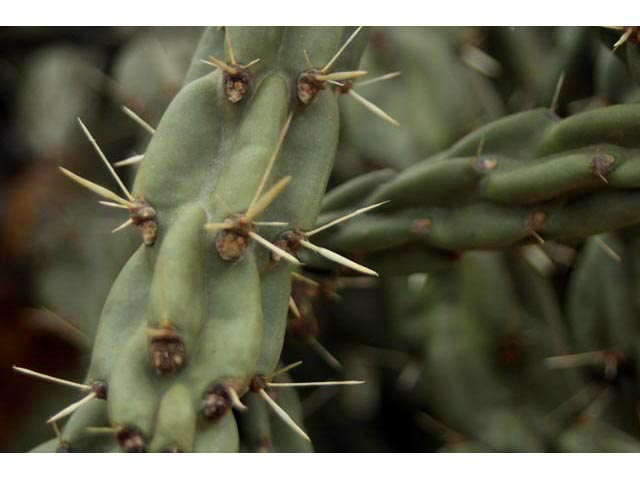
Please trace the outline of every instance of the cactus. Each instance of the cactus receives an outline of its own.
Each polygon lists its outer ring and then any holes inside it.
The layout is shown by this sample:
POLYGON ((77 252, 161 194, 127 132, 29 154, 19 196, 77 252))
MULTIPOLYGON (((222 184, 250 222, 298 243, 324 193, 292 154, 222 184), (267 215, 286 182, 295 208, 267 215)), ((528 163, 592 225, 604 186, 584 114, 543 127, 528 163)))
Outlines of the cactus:
MULTIPOLYGON (((127 214, 112 232, 129 231, 137 250, 118 247, 103 276, 123 265, 98 316, 93 302, 77 313, 98 320, 88 373, 82 381, 69 381, 17 366, 16 371, 80 391, 80 398, 47 419, 57 437, 36 447, 33 452, 313 452, 311 395, 297 394, 296 387, 346 386, 328 420, 338 433, 361 427, 367 439, 353 449, 431 449, 443 451, 638 451, 640 428, 628 420, 637 407, 637 269, 640 107, 637 103, 636 27, 594 33, 595 29, 369 29, 342 27, 207 27, 188 66, 185 51, 195 45, 189 31, 172 48, 168 64, 148 31, 134 38, 114 63, 115 97, 139 128, 133 136, 83 113, 78 125, 102 172, 79 168, 71 159, 60 162, 61 180, 100 201, 82 218, 84 228, 102 227, 97 210, 107 206, 113 215, 127 214), (136 144, 135 156, 114 163, 113 138, 136 144), (376 423, 399 424, 402 439, 376 438, 376 423), (329 371, 340 380, 321 382, 308 376, 329 371), (300 354, 307 346, 315 352, 301 367, 300 354), (593 68, 593 84, 580 79, 586 68, 593 68), (429 434, 427 446, 411 443, 429 434), (540 56, 551 43, 555 53, 540 56), (137 172, 132 185, 125 176, 137 172)), ((81 235, 84 242, 104 242, 103 235, 81 235)), ((355 440, 356 435, 346 435, 334 445, 355 440)), ((84 319, 91 335, 93 319, 84 319)))
MULTIPOLYGON (((444 256, 475 249, 497 249, 551 240, 574 245, 591 235, 635 224, 640 213, 637 209, 637 130, 640 126, 640 108, 633 104, 596 109, 561 120, 547 109, 538 109, 505 117, 477 130, 443 152, 416 164, 399 173, 377 172, 353 179, 327 195, 322 221, 328 221, 350 209, 383 201, 388 203, 337 228, 321 239, 327 247, 362 254, 369 264, 375 265, 399 250, 412 250, 437 266, 444 256)), ((416 264, 414 271, 424 271, 425 263, 416 264)))
MULTIPOLYGON (((247 393, 269 403, 303 435, 307 436, 268 395, 270 379, 279 362, 289 305, 292 264, 300 264, 292 254, 277 246, 279 237, 302 236, 314 226, 335 154, 339 122, 336 96, 326 82, 354 78, 367 72, 355 71, 365 36, 357 37, 360 29, 332 28, 225 28, 225 60, 210 57, 216 71, 195 78, 182 89, 165 113, 147 149, 132 191, 121 181, 85 124, 79 124, 116 180, 122 196, 60 167, 64 174, 100 196, 104 205, 129 211, 130 217, 121 227, 136 226, 143 241, 116 279, 102 312, 86 383, 77 385, 86 395, 78 402, 48 420, 52 424, 75 411, 60 435, 60 444, 72 451, 110 451, 114 442, 95 442, 93 429, 110 431, 123 451, 237 451, 238 431, 229 407, 245 410, 241 400, 247 393), (196 173, 188 182, 178 174, 186 170, 196 173)), ((313 244, 301 238, 300 243, 313 249, 313 244)))

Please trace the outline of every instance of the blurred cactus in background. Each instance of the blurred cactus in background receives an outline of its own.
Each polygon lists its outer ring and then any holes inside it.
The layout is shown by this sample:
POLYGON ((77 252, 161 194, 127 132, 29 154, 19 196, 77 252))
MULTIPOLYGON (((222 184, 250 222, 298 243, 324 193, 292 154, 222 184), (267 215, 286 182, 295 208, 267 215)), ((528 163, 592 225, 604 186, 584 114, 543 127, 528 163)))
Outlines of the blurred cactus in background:
POLYGON ((0 33, 0 87, 3 169, 1 173, 3 271, 0 280, 3 311, 2 380, 12 394, 0 397, 0 448, 13 451, 66 452, 313 452, 640 452, 640 346, 638 289, 640 280, 640 27, 279 27, 117 28, 9 28, 0 33))

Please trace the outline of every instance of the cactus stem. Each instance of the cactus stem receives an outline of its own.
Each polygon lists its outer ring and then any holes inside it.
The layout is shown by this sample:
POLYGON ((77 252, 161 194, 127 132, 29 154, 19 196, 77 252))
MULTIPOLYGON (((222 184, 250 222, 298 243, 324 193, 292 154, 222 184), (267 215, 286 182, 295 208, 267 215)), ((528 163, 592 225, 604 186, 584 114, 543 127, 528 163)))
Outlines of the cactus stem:
POLYGON ((378 273, 370 269, 348 259, 332 251, 322 247, 317 246, 306 240, 300 239, 300 244, 305 247, 332 261, 354 270, 365 274, 379 277, 378 273))
POLYGON ((272 373, 269 378, 272 379, 293 369, 299 366, 304 362, 301 361, 297 361, 282 368, 272 373))
POLYGON ((359 82, 354 85, 354 88, 357 87, 359 88, 365 86, 392 79, 397 77, 401 75, 401 71, 398 71, 389 73, 370 79, 359 82))
POLYGON ((360 385, 365 383, 365 381, 326 381, 324 382, 289 382, 279 383, 267 382, 267 386, 274 388, 278 388, 295 387, 297 388, 308 387, 337 386, 338 385, 360 385))
POLYGON ((155 129, 137 114, 126 106, 123 105, 121 108, 124 113, 131 119, 152 135, 156 134, 155 133, 155 129))
POLYGON ((593 237, 596 242, 611 258, 617 262, 621 262, 621 258, 619 254, 614 250, 603 240, 598 236, 593 237))
POLYGON ((390 202, 388 201, 383 201, 369 206, 358 209, 353 212, 343 216, 305 233, 305 237, 308 238, 329 228, 337 224, 342 223, 356 216, 360 215, 385 204, 390 202))
POLYGON ((306 339, 307 344, 329 365, 333 368, 337 370, 342 370, 343 368, 342 364, 314 337, 309 335, 306 339))
POLYGON ((44 374, 28 369, 20 367, 13 365, 13 370, 26 375, 31 376, 47 381, 87 391, 93 389, 90 385, 78 383, 51 376, 44 374))
POLYGON ((269 395, 264 389, 260 389, 258 392, 262 397, 269 405, 278 416, 291 428, 303 438, 308 441, 311 441, 307 434, 294 422, 291 418, 269 395))
POLYGON ((129 208, 127 206, 111 202, 105 201, 99 201, 100 204, 106 206, 113 208, 125 209, 128 210, 129 208))
POLYGON ((291 272, 292 279, 302 283, 304 283, 312 287, 316 288, 320 287, 320 283, 301 274, 297 272, 291 272))
POLYGON ((293 297, 290 297, 289 302, 289 307, 292 312, 296 318, 302 318, 301 312, 300 311, 293 297))
POLYGON ((285 123, 279 134, 276 145, 265 170, 261 178, 259 185, 247 211, 247 216, 259 199, 261 196, 273 166, 278 156, 292 120, 292 114, 289 114, 285 123))
POLYGON ((550 107, 550 110, 555 113, 557 109, 558 104, 560 95, 563 85, 565 77, 565 72, 563 71, 560 75, 556 85, 555 91, 552 100, 550 107))
POLYGON ((149 327, 145 328, 145 334, 150 337, 155 336, 163 336, 170 335, 173 329, 167 315, 166 296, 165 298, 166 287, 164 271, 164 257, 160 257, 157 264, 158 272, 158 276, 160 283, 160 294, 159 298, 160 304, 160 328, 149 327))
POLYGON ((105 188, 73 173, 63 167, 59 167, 63 174, 84 187, 103 197, 113 201, 129 208, 136 206, 132 201, 125 200, 116 194, 105 188))
POLYGON ((85 135, 93 146, 96 151, 106 166, 124 194, 129 201, 133 202, 135 199, 131 194, 115 171, 113 167, 108 160, 92 135, 88 129, 84 124, 80 118, 77 118, 78 121, 85 135))
POLYGON ((255 232, 249 230, 248 234, 251 238, 270 250, 277 256, 283 258, 288 261, 294 265, 298 266, 302 265, 301 262, 292 255, 270 242, 255 232))
POLYGON ((120 167, 133 165, 142 162, 144 158, 144 154, 139 154, 141 155, 135 155, 120 161, 114 163, 113 165, 116 167, 120 167))
POLYGON ((88 427, 84 430, 88 433, 93 434, 117 434, 121 429, 121 427, 88 427))
POLYGON ((47 420, 47 423, 52 423, 65 417, 69 415, 77 410, 82 406, 87 403, 91 400, 98 397, 97 396, 96 392, 92 391, 80 400, 68 406, 47 420))
POLYGON ((335 54, 329 61, 321 70, 322 73, 325 74, 330 71, 330 70, 341 55, 344 51, 355 38, 363 28, 362 26, 358 27, 344 43, 335 54))
POLYGON ((112 233, 116 233, 120 231, 133 224, 133 220, 130 218, 127 220, 119 226, 112 230, 112 233))
POLYGON ((226 211, 226 215, 230 215, 234 212, 232 208, 229 205, 221 196, 216 193, 214 195, 217 201, 218 200, 223 206, 223 207, 226 211))

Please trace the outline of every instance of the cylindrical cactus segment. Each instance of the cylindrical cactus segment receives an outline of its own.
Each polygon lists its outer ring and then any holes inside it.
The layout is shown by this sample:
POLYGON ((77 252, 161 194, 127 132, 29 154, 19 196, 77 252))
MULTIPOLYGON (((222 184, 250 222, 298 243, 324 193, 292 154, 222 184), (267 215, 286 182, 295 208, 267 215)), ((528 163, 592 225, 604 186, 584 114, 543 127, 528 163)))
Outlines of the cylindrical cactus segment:
MULTIPOLYGON (((592 235, 634 224, 640 219, 638 198, 640 183, 638 155, 640 142, 636 133, 640 127, 640 109, 636 103, 592 110, 561 120, 548 110, 540 109, 508 116, 478 129, 442 153, 418 163, 395 175, 381 175, 387 179, 371 189, 362 187, 378 178, 372 174, 349 182, 327 198, 348 198, 350 208, 390 201, 374 211, 358 217, 322 236, 322 245, 341 251, 365 254, 364 260, 369 261, 370 256, 416 248, 435 255, 439 252, 504 248, 549 240, 575 244, 592 235)), ((341 203, 329 202, 321 221, 328 221, 345 213, 341 203)))
POLYGON ((198 47, 184 86, 165 112, 144 155, 133 190, 135 197, 154 209, 157 230, 154 242, 142 247, 130 258, 113 286, 102 315, 89 378, 108 382, 108 421, 124 451, 230 451, 238 448, 238 433, 233 416, 227 413, 230 405, 241 409, 240 397, 246 393, 251 377, 272 372, 280 359, 290 293, 292 263, 297 264, 296 258, 271 245, 283 231, 312 228, 315 224, 337 149, 340 115, 330 79, 363 75, 356 70, 365 42, 364 34, 349 27, 232 27, 219 30, 207 28, 198 47), (298 99, 298 79, 307 69, 306 54, 321 73, 322 87, 304 104, 298 99), (272 260, 270 250, 281 253, 279 263, 272 260))

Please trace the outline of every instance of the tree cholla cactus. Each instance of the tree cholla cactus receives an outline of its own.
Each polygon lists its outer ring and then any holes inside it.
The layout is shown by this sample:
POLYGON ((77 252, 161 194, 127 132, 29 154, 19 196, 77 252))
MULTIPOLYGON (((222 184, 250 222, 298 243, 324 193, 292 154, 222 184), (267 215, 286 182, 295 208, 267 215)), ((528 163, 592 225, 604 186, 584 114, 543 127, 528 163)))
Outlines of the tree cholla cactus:
MULTIPOLYGON (((418 374, 400 373, 400 395, 419 412, 417 422, 444 440, 444 451, 639 451, 640 444, 618 418, 603 418, 607 398, 638 407, 637 387, 632 387, 637 357, 636 301, 631 293, 637 284, 637 223, 640 218, 640 104, 631 102, 585 110, 562 119, 557 113, 563 81, 575 77, 577 53, 588 48, 589 29, 571 28, 554 40, 562 47, 538 74, 521 60, 545 48, 530 29, 505 42, 503 29, 495 37, 522 95, 504 106, 488 80, 504 68, 457 31, 441 34, 400 29, 386 35, 375 30, 363 62, 382 76, 357 80, 368 73, 358 68, 368 37, 361 27, 228 27, 205 29, 182 86, 155 129, 128 107, 124 111, 153 137, 145 151, 114 166, 139 165, 132 189, 122 181, 85 123, 79 125, 118 186, 114 192, 61 166, 62 174, 101 197, 99 203, 129 217, 115 231, 135 227, 141 242, 115 280, 101 313, 88 374, 80 384, 15 366, 18 371, 81 390, 83 398, 48 419, 58 435, 33 451, 162 452, 312 451, 295 387, 332 384, 357 385, 363 381, 293 382, 288 373, 301 362, 282 365, 286 332, 314 346, 333 368, 341 365, 316 339, 319 330, 312 303, 325 294, 335 295, 326 279, 343 274, 377 277, 389 312, 385 347, 406 359, 418 374), (338 149, 341 113, 349 146, 379 167, 368 172, 361 157, 353 175, 325 195, 338 149), (561 304, 547 272, 577 247, 577 261, 566 284, 566 306, 561 304), (400 89, 381 87, 401 78, 413 102, 387 113, 400 89), (523 108, 547 96, 555 86, 551 108, 523 108), (399 132, 395 111, 410 118, 410 129, 399 132), (452 76, 450 85, 429 67, 429 60, 452 76), (590 380, 571 367, 587 367, 590 380)), ((617 89, 617 68, 597 44, 597 88, 605 98, 633 98, 636 86, 617 89)), ((639 52, 637 27, 603 33, 622 36, 614 43, 632 78, 638 78, 639 52)))

